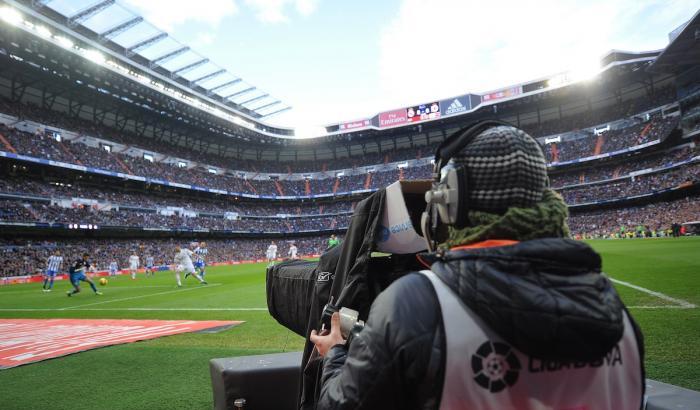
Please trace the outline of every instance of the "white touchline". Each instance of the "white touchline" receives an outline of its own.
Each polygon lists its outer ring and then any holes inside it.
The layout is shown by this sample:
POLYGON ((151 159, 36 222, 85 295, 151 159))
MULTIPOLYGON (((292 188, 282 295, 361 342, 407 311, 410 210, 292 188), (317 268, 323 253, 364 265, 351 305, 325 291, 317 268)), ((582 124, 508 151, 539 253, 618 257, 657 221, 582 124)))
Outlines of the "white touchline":
POLYGON ((693 308, 684 306, 676 305, 660 305, 652 306, 641 305, 637 306, 626 306, 627 309, 640 309, 647 310, 668 309, 691 309, 693 308))
MULTIPOLYGON (((79 311, 267 311, 269 308, 257 307, 243 307, 241 308, 90 308, 84 309, 76 308, 70 310, 79 311)), ((0 311, 22 312, 23 311, 64 311, 66 308, 0 308, 0 311)))
POLYGON ((651 295, 656 297, 676 304, 680 308, 689 309, 696 308, 696 305, 681 299, 674 298, 665 294, 658 292, 639 286, 623 281, 612 278, 609 279, 613 282, 651 295))
MULTIPOLYGON (((155 285, 133 286, 126 286, 110 285, 109 287, 110 291, 119 290, 126 290, 146 288, 171 288, 174 286, 168 285, 155 285)), ((28 293, 32 293, 41 294, 41 290, 37 288, 38 289, 26 290, 3 290, 0 287, 0 294, 7 294, 28 293)), ((53 290, 56 292, 62 292, 59 290, 53 290)))
POLYGON ((194 290, 203 289, 209 288, 221 285, 220 283, 218 284, 210 284, 205 286, 201 286, 190 288, 172 290, 172 291, 161 292, 144 295, 130 297, 110 300, 73 306, 59 309, 57 310, 69 310, 78 309, 82 307, 89 306, 99 305, 109 303, 138 299, 167 294, 182 292, 194 290))

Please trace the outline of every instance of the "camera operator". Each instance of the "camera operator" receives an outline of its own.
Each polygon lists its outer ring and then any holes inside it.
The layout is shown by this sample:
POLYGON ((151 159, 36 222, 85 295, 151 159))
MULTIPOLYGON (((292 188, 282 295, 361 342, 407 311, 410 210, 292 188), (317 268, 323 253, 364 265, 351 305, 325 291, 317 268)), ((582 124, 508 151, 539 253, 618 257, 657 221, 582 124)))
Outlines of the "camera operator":
POLYGON ((438 150, 435 163, 436 175, 432 190, 425 195, 428 202, 423 230, 432 252, 419 256, 431 270, 408 274, 395 281, 374 300, 364 328, 347 347, 339 329, 339 315, 333 314, 330 333, 322 335, 312 331, 311 339, 324 359, 319 409, 579 409, 613 410, 641 409, 644 390, 643 346, 641 334, 606 275, 601 274, 601 257, 586 244, 569 239, 567 206, 558 194, 548 188, 545 158, 537 142, 522 130, 496 121, 487 121, 454 134, 438 150))

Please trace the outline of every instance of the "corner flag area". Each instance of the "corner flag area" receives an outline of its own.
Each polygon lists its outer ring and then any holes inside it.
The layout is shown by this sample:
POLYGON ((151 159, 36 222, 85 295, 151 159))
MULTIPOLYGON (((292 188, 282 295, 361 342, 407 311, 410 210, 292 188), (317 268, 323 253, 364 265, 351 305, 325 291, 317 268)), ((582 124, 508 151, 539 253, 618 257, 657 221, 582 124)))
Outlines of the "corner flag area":
POLYGON ((242 322, 230 321, 169 321, 147 320, 120 320, 104 319, 100 320, 78 319, 0 319, 0 369, 8 368, 101 347, 150 339, 182 333, 234 326, 242 322))

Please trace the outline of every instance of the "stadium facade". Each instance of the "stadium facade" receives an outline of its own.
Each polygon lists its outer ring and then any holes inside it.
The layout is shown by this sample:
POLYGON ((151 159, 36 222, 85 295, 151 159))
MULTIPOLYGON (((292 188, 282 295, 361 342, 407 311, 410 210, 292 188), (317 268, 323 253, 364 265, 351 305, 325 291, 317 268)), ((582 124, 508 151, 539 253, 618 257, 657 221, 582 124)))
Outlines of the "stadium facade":
POLYGON ((138 16, 96 32, 89 19, 114 4, 105 0, 67 16, 37 1, 6 1, 0 20, 0 206, 1 246, 5 252, 26 253, 28 262, 4 268, 0 275, 29 274, 35 264, 58 243, 128 255, 135 242, 154 250, 173 240, 208 239, 218 260, 261 258, 269 240, 296 241, 302 254, 319 253, 328 234, 343 234, 357 201, 399 179, 429 179, 433 149, 447 136, 473 121, 490 118, 508 121, 535 135, 546 149, 551 182, 571 206, 571 229, 578 237, 658 236, 672 234, 671 227, 700 220, 698 200, 700 165, 697 143, 700 133, 700 68, 696 35, 700 21, 697 14, 673 36, 666 49, 646 52, 611 51, 601 59, 601 69, 584 77, 575 73, 562 73, 481 93, 468 93, 388 110, 372 116, 329 125, 311 138, 297 139, 293 129, 269 125, 265 119, 287 107, 222 69, 205 67, 205 58, 165 65, 188 52, 181 44, 159 54, 148 53, 149 47, 165 39, 162 32, 120 43, 117 33, 139 25, 138 16))

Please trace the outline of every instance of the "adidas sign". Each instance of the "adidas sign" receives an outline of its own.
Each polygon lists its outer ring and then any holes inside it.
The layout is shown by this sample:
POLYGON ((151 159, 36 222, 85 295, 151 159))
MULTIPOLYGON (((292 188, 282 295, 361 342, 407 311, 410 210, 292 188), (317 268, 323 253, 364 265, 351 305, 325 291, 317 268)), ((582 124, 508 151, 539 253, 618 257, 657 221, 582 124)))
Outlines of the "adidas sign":
POLYGON ((452 115, 460 113, 467 111, 467 107, 457 98, 455 98, 448 107, 445 112, 445 115, 452 115))

